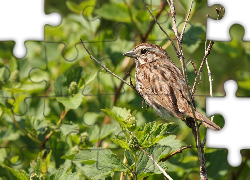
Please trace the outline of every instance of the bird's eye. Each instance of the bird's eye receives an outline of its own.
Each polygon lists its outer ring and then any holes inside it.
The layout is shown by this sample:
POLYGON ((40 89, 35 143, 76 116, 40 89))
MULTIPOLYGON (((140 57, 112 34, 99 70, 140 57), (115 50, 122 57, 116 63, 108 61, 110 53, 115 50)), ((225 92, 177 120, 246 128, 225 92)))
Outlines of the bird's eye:
POLYGON ((141 52, 141 54, 145 54, 147 51, 147 49, 142 49, 141 52))

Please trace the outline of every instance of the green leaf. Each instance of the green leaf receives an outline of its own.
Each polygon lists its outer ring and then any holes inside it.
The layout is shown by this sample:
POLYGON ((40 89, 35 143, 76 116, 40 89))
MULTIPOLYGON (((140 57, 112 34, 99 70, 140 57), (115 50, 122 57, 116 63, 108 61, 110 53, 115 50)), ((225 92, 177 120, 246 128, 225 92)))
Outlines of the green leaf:
POLYGON ((104 112, 111 117, 115 119, 118 123, 122 123, 125 119, 128 113, 130 113, 130 110, 128 110, 125 108, 115 107, 115 105, 112 109, 112 110, 107 108, 105 109, 100 109, 104 112))
POLYGON ((66 108, 73 109, 77 109, 80 105, 82 102, 82 100, 83 96, 81 92, 72 97, 60 97, 56 98, 58 102, 61 102, 66 108))
MULTIPOLYGON (((115 21, 131 23, 131 22, 127 6, 124 4, 117 4, 114 3, 110 4, 104 4, 101 8, 96 10, 96 14, 105 19, 115 21)), ((133 12, 132 14, 134 14, 133 12)))
POLYGON ((112 153, 112 151, 108 149, 92 147, 86 150, 83 150, 77 154, 74 158, 73 162, 75 163, 79 163, 80 162, 86 164, 80 169, 84 170, 85 174, 89 177, 94 178, 92 179, 97 179, 103 176, 106 176, 115 171, 121 171, 125 172, 127 169, 125 165, 122 162, 116 155, 112 153))
POLYGON ((194 53, 196 51, 199 46, 201 42, 206 40, 206 36, 205 27, 202 25, 198 23, 195 24, 189 25, 188 25, 184 34, 183 43, 183 45, 189 53, 194 53))
POLYGON ((48 171, 50 160, 51 155, 52 151, 51 149, 50 152, 47 154, 45 160, 44 157, 43 158, 45 151, 44 149, 43 151, 39 152, 36 157, 34 161, 33 159, 30 164, 33 170, 33 171, 40 172, 43 174, 46 174, 47 170, 48 171))
POLYGON ((94 163, 96 164, 88 165, 84 166, 83 169, 86 175, 91 178, 95 179, 99 179, 105 176, 107 176, 111 174, 111 173, 115 171, 119 171, 126 172, 127 170, 127 168, 118 157, 114 154, 107 154, 103 155, 100 155, 98 158, 98 162, 94 163))
POLYGON ((74 162, 81 162, 87 164, 92 164, 98 160, 97 158, 101 155, 108 154, 112 154, 112 151, 108 149, 92 147, 93 148, 86 149, 88 150, 83 150, 76 155, 73 161, 74 162))
MULTIPOLYGON (((119 123, 123 130, 124 128, 127 129, 129 131, 134 131, 136 128, 136 121, 134 115, 135 117, 135 110, 131 115, 130 111, 125 108, 113 107, 112 110, 108 109, 109 108, 103 109, 101 109, 102 111, 114 119, 119 123)), ((126 134, 126 131, 123 132, 126 134)))
POLYGON ((119 146, 125 149, 130 150, 131 150, 129 147, 129 145, 125 140, 120 137, 116 135, 115 134, 115 138, 111 138, 112 141, 119 146))
POLYGON ((42 164, 42 168, 41 172, 47 172, 49 167, 51 155, 52 154, 52 150, 50 150, 49 155, 48 153, 45 159, 42 164))
POLYGON ((76 155, 75 154, 71 154, 69 155, 65 155, 61 157, 63 159, 67 159, 73 161, 73 159, 74 159, 76 155))
POLYGON ((3 163, 2 166, 4 168, 5 168, 11 172, 17 179, 22 180, 29 180, 29 174, 27 173, 23 170, 16 170, 4 165, 3 163))
POLYGON ((44 133, 44 127, 47 125, 45 121, 34 116, 27 116, 25 120, 25 130, 31 134, 35 138, 37 138, 39 135, 44 133))
POLYGON ((89 17, 89 15, 91 15, 94 9, 95 3, 96 5, 96 0, 92 0, 90 1, 85 1, 79 4, 74 3, 76 2, 70 1, 66 1, 66 4, 69 9, 73 12, 78 14, 82 14, 84 9, 84 16, 89 17), (85 8, 88 6, 94 6, 90 8, 85 8))
MULTIPOLYGON (((139 156, 136 165, 137 172, 138 174, 138 179, 142 179, 144 177, 155 174, 160 174, 162 173, 159 169, 153 162, 144 152, 138 151, 139 156)), ((165 170, 167 169, 165 162, 159 162, 159 161, 161 157, 169 155, 171 152, 171 148, 167 146, 162 146, 158 144, 156 144, 146 149, 146 152, 153 157, 153 158, 157 163, 159 165, 165 170)))
POLYGON ((124 154, 125 152, 125 156, 127 160, 128 165, 131 166, 135 161, 133 154, 131 151, 125 149, 124 154))
POLYGON ((18 65, 17 67, 17 62, 15 58, 13 57, 11 58, 10 59, 10 64, 9 68, 11 72, 12 72, 17 69, 18 65))
MULTIPOLYGON (((220 149, 206 148, 205 153, 206 151, 206 156, 207 167, 209 179, 223 179, 223 178, 228 172, 230 168, 229 169, 229 165, 227 161, 228 151, 227 149, 220 149), (219 164, 219 166, 214 166, 217 164, 219 164)), ((249 172, 248 169, 247 172, 249 172)), ((244 177, 243 175, 242 177, 244 177)))
MULTIPOLYGON (((175 135, 171 135, 167 137, 164 137, 166 138, 160 140, 157 144, 164 146, 170 147, 171 151, 170 150, 170 154, 175 151, 179 150, 181 147, 180 141, 178 139, 177 140, 175 135)), ((160 159, 164 158, 168 155, 164 156, 163 156, 158 159, 160 159)))
POLYGON ((79 66, 75 66, 65 73, 58 76, 55 81, 54 84, 54 89, 57 101, 63 104, 66 108, 71 109, 77 109, 80 105, 82 103, 83 93, 84 87, 86 87, 86 83, 90 83, 96 77, 96 73, 92 73, 87 75, 84 75, 83 69, 79 66), (69 89, 70 85, 72 82, 76 82, 78 87, 78 93, 76 94, 69 94, 69 89))
POLYGON ((176 130, 178 126, 171 123, 168 124, 166 123, 163 124, 161 123, 157 125, 156 122, 150 122, 145 124, 144 124, 136 131, 135 132, 135 136, 138 138, 140 146, 143 148, 149 147, 155 144, 162 139, 168 136, 176 130))
POLYGON ((80 80, 79 86, 80 84, 79 89, 80 89, 84 88, 82 87, 87 85, 96 78, 97 74, 97 72, 92 72, 88 74, 83 75, 85 76, 80 80))
POLYGON ((83 71, 82 67, 78 66, 76 66, 72 68, 65 73, 60 75, 55 79, 54 86, 54 91, 56 96, 69 96, 68 89, 71 83, 72 82, 76 82, 78 84, 82 76, 83 71))
POLYGON ((13 165, 14 164, 18 161, 19 157, 20 156, 15 156, 11 158, 10 161, 13 165))
POLYGON ((70 172, 66 173, 67 169, 68 168, 62 167, 60 167, 55 173, 50 176, 49 180, 78 180, 79 178, 79 177, 76 173, 72 173, 70 172))

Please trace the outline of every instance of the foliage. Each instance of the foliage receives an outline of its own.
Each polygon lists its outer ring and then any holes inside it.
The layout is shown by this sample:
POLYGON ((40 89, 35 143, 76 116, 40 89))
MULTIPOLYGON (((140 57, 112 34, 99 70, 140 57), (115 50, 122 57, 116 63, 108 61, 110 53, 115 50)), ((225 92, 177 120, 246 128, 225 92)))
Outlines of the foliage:
MULTIPOLYGON (((0 49, 0 165, 0 178, 7 179, 120 179, 121 173, 131 179, 135 176, 131 171, 136 173, 138 179, 163 179, 163 175, 148 156, 139 149, 138 145, 154 158, 159 165, 174 179, 193 179, 198 178, 199 167, 196 148, 188 149, 179 154, 173 156, 165 161, 160 161, 182 147, 191 144, 195 148, 191 130, 182 121, 173 122, 161 119, 152 109, 145 110, 141 108, 141 97, 129 87, 125 85, 118 91, 121 82, 106 72, 95 62, 91 59, 79 42, 81 38, 94 57, 120 77, 125 77, 127 71, 131 69, 131 78, 134 85, 134 68, 130 68, 132 63, 122 55, 141 42, 149 28, 153 19, 149 15, 142 1, 119 0, 99 1, 95 0, 87 1, 59 1, 51 0, 45 2, 45 13, 56 11, 63 15, 62 24, 56 27, 45 26, 45 42, 27 41, 25 44, 28 50, 27 55, 21 59, 15 58, 12 54, 14 42, 0 42, 0 49)), ((250 79, 249 72, 249 42, 242 42, 243 28, 235 25, 230 31, 232 42, 216 42, 208 58, 210 69, 213 75, 213 88, 214 96, 220 96, 224 93, 221 84, 229 77, 236 79, 239 85, 238 96, 249 96, 250 79)), ((184 35, 183 50, 186 60, 192 59, 197 69, 204 54, 204 48, 206 24, 206 13, 216 19, 216 13, 213 8, 208 9, 206 2, 196 0, 192 10, 191 18, 184 35)), ((239 172, 238 179, 244 179, 250 170, 248 157, 249 151, 243 151, 243 158, 246 162, 244 167, 232 168, 227 163, 227 151, 223 149, 205 149, 209 179, 230 179, 231 175, 239 172)), ((155 25, 150 32, 147 38, 147 42, 155 43, 165 48, 170 56, 176 64, 180 65, 174 51, 164 33, 155 25)), ((209 93, 209 86, 206 66, 201 74, 202 82, 197 87, 196 95, 197 109, 204 113, 205 98, 209 93)), ((185 0, 180 0, 176 5, 178 30, 181 31, 190 2, 185 0)), ((158 20, 173 39, 171 18, 168 13, 169 8, 167 5, 158 20)), ((147 1, 154 15, 158 14, 161 1, 147 1)), ((187 67, 190 85, 193 84, 195 74, 191 62, 187 67)), ((215 122, 222 126, 224 119, 220 116, 215 116, 215 122)), ((206 129, 202 128, 202 140, 206 129)))

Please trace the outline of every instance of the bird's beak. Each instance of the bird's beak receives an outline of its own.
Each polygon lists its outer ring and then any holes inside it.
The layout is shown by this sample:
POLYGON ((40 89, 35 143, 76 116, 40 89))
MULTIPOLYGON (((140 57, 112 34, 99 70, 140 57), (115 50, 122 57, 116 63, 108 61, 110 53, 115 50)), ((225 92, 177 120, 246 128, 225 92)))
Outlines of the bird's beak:
POLYGON ((137 54, 132 50, 130 51, 129 51, 123 54, 125 56, 135 58, 137 57, 137 54))

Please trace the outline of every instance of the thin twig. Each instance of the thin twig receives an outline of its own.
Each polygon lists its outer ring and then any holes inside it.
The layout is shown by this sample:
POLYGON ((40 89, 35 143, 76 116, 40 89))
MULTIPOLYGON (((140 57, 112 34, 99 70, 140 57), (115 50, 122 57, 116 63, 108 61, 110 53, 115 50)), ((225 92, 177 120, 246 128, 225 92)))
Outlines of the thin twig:
MULTIPOLYGON (((213 97, 212 87, 212 83, 213 79, 212 78, 212 74, 210 70, 207 58, 205 60, 207 67, 208 74, 209 80, 210 93, 210 97, 213 97)), ((222 8, 222 6, 221 5, 219 12, 218 12, 216 7, 217 14, 218 16, 217 15, 217 20, 219 20, 219 18, 222 8)), ((207 136, 207 134, 206 134, 203 140, 203 145, 204 147, 206 142, 207 136)), ((205 42, 205 53, 206 53, 208 49, 207 49, 206 45, 207 43, 207 39, 205 42)), ((211 116, 211 120, 213 123, 214 117, 214 116, 211 116)), ((207 16, 208 17, 209 17, 208 13, 207 16)))
POLYGON ((177 55, 177 57, 179 53, 173 41, 169 35, 167 33, 162 27, 160 24, 151 12, 148 7, 144 0, 142 0, 145 5, 145 6, 150 14, 151 16, 158 25, 159 27, 164 33, 168 38, 170 41, 177 55))
MULTIPOLYGON (((201 146, 201 142, 200 138, 199 129, 198 123, 195 114, 195 112, 193 103, 195 103, 193 97, 193 93, 191 93, 189 86, 187 74, 186 66, 184 66, 184 58, 182 50, 182 44, 178 36, 178 31, 177 31, 175 15, 176 14, 175 11, 173 0, 171 0, 171 4, 170 4, 169 0, 167 0, 170 6, 171 14, 172 15, 173 27, 172 29, 174 30, 177 41, 178 48, 179 52, 178 55, 177 55, 180 60, 182 68, 183 75, 185 79, 185 82, 187 89, 188 96, 190 100, 190 105, 192 112, 195 125, 195 127, 193 123, 191 126, 192 131, 195 138, 197 148, 198 156, 200 167, 200 175, 201 179, 207 179, 207 173, 205 163, 204 152, 202 147, 201 146)), ((191 5, 193 2, 192 0, 191 5)))
POLYGON ((187 145, 187 146, 180 148, 182 149, 177 150, 166 157, 160 160, 162 162, 166 161, 167 160, 171 157, 175 155, 175 154, 182 153, 182 151, 186 149, 191 148, 191 145, 187 145))
MULTIPOLYGON (((146 42, 146 40, 153 28, 156 22, 155 20, 150 23, 150 27, 149 28, 145 34, 145 35, 142 36, 142 41, 146 42)), ((163 11, 167 3, 168 2, 164 1, 160 3, 162 4, 161 5, 160 9, 156 15, 155 17, 157 20, 163 11)))
POLYGON ((46 136, 42 145, 43 148, 45 148, 45 145, 46 143, 49 139, 51 135, 55 132, 56 132, 57 129, 58 127, 59 128, 62 122, 62 121, 70 109, 67 108, 65 111, 62 111, 59 121, 57 123, 57 128, 56 128, 54 129, 46 136))
POLYGON ((192 94, 194 94, 194 91, 195 93, 197 83, 198 77, 201 71, 205 61, 206 61, 207 58, 210 53, 211 50, 214 43, 213 41, 210 41, 207 49, 203 58, 200 66, 196 76, 195 79, 195 80, 192 90, 192 94))
POLYGON ((184 33, 185 31, 186 26, 190 16, 192 8, 193 2, 193 0, 192 1, 190 5, 189 11, 186 17, 185 23, 180 36, 180 40, 182 43, 184 33))
POLYGON ((195 65, 192 59, 191 58, 187 65, 191 62, 192 65, 195 73, 195 77, 197 75, 197 71, 196 70, 195 65))
MULTIPOLYGON (((176 24, 176 20, 175 16, 176 12, 175 11, 175 7, 173 1, 174 0, 171 0, 171 4, 169 0, 167 0, 168 3, 170 7, 170 9, 172 20, 173 25, 172 29, 174 32, 174 34, 176 38, 177 42, 177 46, 178 50, 177 57, 179 58, 181 65, 183 76, 184 76, 186 81, 186 85, 188 86, 188 80, 186 74, 186 68, 184 62, 184 58, 182 50, 182 44, 179 37, 178 32, 178 30, 176 24)), ((190 97, 191 99, 191 96, 190 97)))
POLYGON ((81 39, 80 39, 83 46, 86 51, 89 55, 91 59, 95 61, 104 69, 111 74, 117 78, 122 81, 129 86, 132 87, 132 86, 123 79, 118 76, 111 71, 103 65, 97 60, 93 57, 86 47, 81 39))
POLYGON ((164 175, 166 177, 170 180, 174 180, 163 170, 165 169, 162 169, 160 165, 155 161, 151 155, 150 155, 143 149, 137 144, 138 147, 149 157, 160 170, 164 175))
MULTIPOLYGON (((151 21, 153 22, 150 25, 150 26, 146 32, 145 35, 140 34, 141 38, 141 42, 143 43, 146 42, 147 39, 155 24, 155 21, 151 21)), ((114 104, 115 105, 117 101, 119 96, 120 96, 120 92, 123 86, 124 82, 122 81, 117 89, 116 87, 115 90, 115 96, 113 100, 114 104)), ((133 69, 135 65, 135 63, 133 60, 128 69, 129 70, 126 70, 128 73, 127 72, 123 78, 125 80, 126 80, 130 73, 133 69)), ((165 1, 161 3, 161 5, 160 9, 155 17, 157 20, 159 17, 162 13, 167 3, 165 2, 167 1, 165 1)), ((135 23, 132 18, 133 17, 130 17, 132 22, 135 24, 135 23)), ((130 4, 129 7, 131 4, 130 2, 130 4)))

